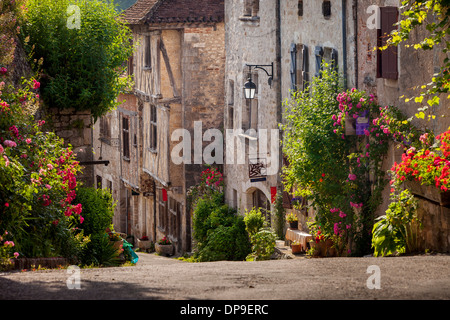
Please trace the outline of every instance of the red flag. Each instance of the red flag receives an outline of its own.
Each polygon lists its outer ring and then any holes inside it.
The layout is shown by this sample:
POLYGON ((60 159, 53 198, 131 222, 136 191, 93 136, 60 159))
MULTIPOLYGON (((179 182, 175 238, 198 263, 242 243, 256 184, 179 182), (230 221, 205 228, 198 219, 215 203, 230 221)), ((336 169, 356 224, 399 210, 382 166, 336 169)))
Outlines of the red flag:
POLYGON ((162 189, 162 200, 165 202, 169 201, 168 200, 167 194, 167 190, 166 189, 162 189))
POLYGON ((277 191, 277 187, 271 187, 271 202, 272 204, 275 203, 276 199, 277 191))

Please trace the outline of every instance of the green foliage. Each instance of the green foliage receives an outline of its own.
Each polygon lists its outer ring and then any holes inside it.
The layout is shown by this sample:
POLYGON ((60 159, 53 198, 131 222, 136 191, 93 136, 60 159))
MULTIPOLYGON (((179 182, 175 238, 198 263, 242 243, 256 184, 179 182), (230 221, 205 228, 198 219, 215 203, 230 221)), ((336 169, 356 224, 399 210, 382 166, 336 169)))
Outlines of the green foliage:
MULTIPOLYGON (((399 29, 395 30, 391 33, 392 37, 388 41, 387 46, 392 45, 398 46, 400 44, 411 39, 410 34, 418 35, 417 30, 423 30, 424 36, 415 43, 405 45, 408 47, 412 46, 417 50, 441 50, 446 56, 450 49, 450 43, 448 35, 448 28, 450 21, 450 3, 446 0, 430 0, 424 1, 402 0, 401 15, 399 23, 399 29)), ((423 91, 417 97, 406 97, 406 102, 413 100, 417 103, 422 103, 427 96, 425 107, 419 108, 420 112, 415 115, 419 118, 424 119, 425 115, 423 111, 426 111, 430 106, 439 105, 440 98, 439 95, 450 93, 450 60, 447 56, 441 64, 439 72, 434 74, 430 82, 420 87, 423 91)), ((435 116, 429 115, 428 120, 434 119, 435 116)), ((449 94, 447 98, 450 98, 449 94)))
POLYGON ((26 22, 23 26, 22 39, 25 44, 25 48, 33 61, 38 60, 43 63, 35 67, 37 71, 41 72, 41 97, 47 106, 61 109, 70 108, 77 110, 90 110, 94 118, 98 118, 117 105, 116 99, 119 93, 126 88, 128 80, 122 77, 125 69, 125 61, 132 55, 132 35, 125 22, 120 19, 113 5, 97 0, 30 0, 27 5, 26 22), (73 19, 75 13, 67 13, 69 5, 77 5, 80 9, 80 18, 81 24, 79 28, 68 28, 68 19, 73 19))
POLYGON ((244 220, 248 236, 252 245, 252 253, 247 256, 246 259, 248 261, 263 260, 267 260, 273 254, 276 242, 276 234, 269 228, 260 208, 255 208, 255 207, 245 213, 244 220))
POLYGON ((251 239, 255 234, 259 232, 260 229, 266 226, 267 226, 264 215, 262 213, 260 208, 255 208, 254 206, 251 210, 246 212, 245 214, 244 221, 246 226, 246 230, 250 238, 251 239))
POLYGON ((81 187, 77 190, 77 195, 74 202, 77 203, 81 203, 83 208, 83 214, 85 221, 78 226, 84 230, 85 234, 102 234, 106 233, 106 229, 108 228, 112 229, 112 220, 114 213, 115 204, 109 189, 100 189, 81 187))
POLYGON ((249 251, 248 239, 245 230, 245 226, 241 217, 236 216, 233 223, 228 226, 221 225, 211 231, 208 235, 206 242, 206 244, 199 253, 199 261, 214 261, 223 260, 240 261, 244 260, 249 251))
POLYGON ((274 208, 275 209, 274 230, 276 234, 278 239, 282 239, 283 240, 285 236, 284 232, 285 222, 285 209, 283 206, 283 193, 281 192, 277 192, 274 208))
MULTIPOLYGON (((75 238, 77 234, 72 228, 79 221, 85 219, 81 216, 82 206, 73 206, 72 202, 76 192, 77 184, 76 176, 80 168, 70 147, 64 147, 64 142, 52 132, 42 132, 43 121, 35 122, 32 115, 27 112, 38 104, 35 91, 40 85, 35 79, 25 80, 19 86, 5 85, 0 80, 0 228, 1 232, 7 231, 16 245, 16 249, 20 256, 29 257, 44 257, 63 256, 75 260, 80 248, 79 239, 75 238)), ((0 75, 1 79, 8 80, 8 73, 0 75)))
POLYGON ((204 195, 198 199, 192 216, 193 230, 193 236, 197 244, 197 251, 195 258, 199 261, 236 260, 243 260, 250 251, 250 245, 245 228, 245 224, 243 218, 237 215, 236 211, 223 203, 223 192, 215 191, 204 195))
POLYGON ((109 238, 106 233, 104 234, 95 234, 91 235, 91 241, 90 241, 81 255, 81 264, 87 266, 100 266, 107 267, 116 266, 120 265, 121 261, 119 258, 119 254, 118 250, 114 248, 113 244, 110 242, 109 238))
POLYGON ((418 240, 417 236, 420 225, 417 219, 417 208, 418 202, 407 188, 399 194, 394 195, 385 216, 380 217, 373 227, 373 235, 372 244, 375 256, 384 256, 399 253, 405 253, 414 252, 418 247, 418 240))
POLYGON ((253 235, 251 239, 252 245, 252 253, 247 256, 246 260, 251 261, 268 260, 274 252, 275 247, 276 243, 276 237, 275 233, 270 230, 270 228, 261 228, 257 233, 253 235))
POLYGON ((114 215, 114 210, 115 204, 109 190, 105 189, 99 189, 82 187, 78 190, 75 203, 80 203, 83 208, 83 214, 85 218, 84 222, 78 226, 84 233, 90 237, 90 241, 87 245, 81 256, 81 263, 85 265, 96 265, 109 266, 119 264, 117 250, 113 248, 113 244, 111 243, 107 234, 107 229, 113 230, 112 219, 114 215))
MULTIPOLYGON (((389 141, 394 142, 399 146, 405 148, 418 139, 418 132, 396 107, 381 107, 375 103, 375 98, 355 89, 340 92, 342 88, 339 74, 325 66, 321 78, 316 77, 305 91, 294 93, 292 100, 286 103, 283 149, 290 165, 283 168, 284 183, 287 190, 293 188, 294 194, 309 198, 309 202, 316 212, 315 220, 321 231, 321 236, 333 239, 336 249, 343 254, 347 254, 344 249, 350 239, 354 245, 352 255, 362 255, 371 251, 371 231, 373 226, 374 212, 382 201, 381 193, 387 184, 386 172, 381 168, 388 151, 389 141), (367 124, 363 134, 357 135, 346 134, 349 125, 356 124, 357 119, 366 118, 367 124)), ((312 234, 317 238, 318 234, 312 234)))

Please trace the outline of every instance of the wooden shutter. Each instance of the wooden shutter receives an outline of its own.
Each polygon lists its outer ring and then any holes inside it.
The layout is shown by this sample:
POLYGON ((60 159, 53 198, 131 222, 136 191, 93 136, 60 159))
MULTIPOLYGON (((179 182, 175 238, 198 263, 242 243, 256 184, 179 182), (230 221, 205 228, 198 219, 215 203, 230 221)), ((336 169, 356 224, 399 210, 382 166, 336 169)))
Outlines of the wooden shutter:
POLYGON ((290 72, 291 78, 291 89, 292 91, 296 91, 297 89, 297 48, 296 44, 292 43, 290 48, 291 62, 290 72))
POLYGON ((332 69, 337 71, 338 69, 338 51, 336 49, 332 49, 331 56, 331 65, 332 69))
MULTIPOLYGON (((395 46, 390 46, 385 50, 381 51, 378 55, 378 77, 389 79, 398 79, 398 48, 395 46)), ((379 45, 384 46, 386 45, 387 41, 390 37, 389 35, 392 31, 398 28, 394 25, 398 22, 398 16, 399 12, 397 7, 381 7, 381 30, 379 30, 379 39, 378 41, 379 45)))
POLYGON ((308 61, 308 48, 306 45, 302 45, 301 52, 300 57, 301 55, 301 63, 302 67, 301 70, 301 80, 299 84, 300 88, 305 89, 306 89, 308 80, 308 71, 309 66, 308 61))
POLYGON ((316 69, 315 77, 319 77, 321 76, 322 66, 323 56, 324 52, 322 47, 318 46, 316 46, 315 49, 316 69))

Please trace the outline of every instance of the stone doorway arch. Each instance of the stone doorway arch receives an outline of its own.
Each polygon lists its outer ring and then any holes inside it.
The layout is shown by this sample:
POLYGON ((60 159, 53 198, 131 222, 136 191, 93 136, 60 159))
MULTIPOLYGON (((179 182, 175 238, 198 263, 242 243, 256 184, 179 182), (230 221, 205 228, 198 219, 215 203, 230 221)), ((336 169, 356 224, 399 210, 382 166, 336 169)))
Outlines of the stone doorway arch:
POLYGON ((249 210, 254 207, 256 208, 260 208, 269 226, 271 226, 271 205, 270 201, 265 193, 261 189, 254 187, 251 188, 246 191, 247 195, 247 205, 249 210))

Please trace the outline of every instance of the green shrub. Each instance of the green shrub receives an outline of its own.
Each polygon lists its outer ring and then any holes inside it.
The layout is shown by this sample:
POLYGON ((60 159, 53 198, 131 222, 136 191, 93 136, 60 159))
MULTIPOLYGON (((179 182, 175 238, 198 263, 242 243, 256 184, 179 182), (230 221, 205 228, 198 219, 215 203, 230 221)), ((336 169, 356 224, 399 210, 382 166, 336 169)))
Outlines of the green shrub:
POLYGON ((250 243, 245 228, 245 224, 243 218, 237 215, 236 210, 231 208, 223 202, 223 194, 219 192, 213 192, 212 194, 206 195, 198 199, 193 214, 193 234, 194 238, 197 243, 197 249, 196 258, 200 261, 239 260, 244 260, 250 251, 250 243))
POLYGON ((252 253, 247 256, 247 261, 264 260, 268 260, 274 252, 276 243, 276 234, 268 228, 261 228, 257 233, 253 235, 251 240, 252 242, 252 253))
POLYGON ((42 59, 42 64, 33 67, 44 75, 41 80, 41 97, 47 106, 61 109, 72 108, 79 110, 90 110, 95 119, 117 105, 116 98, 121 91, 125 90, 128 84, 122 76, 127 65, 123 63, 132 55, 132 35, 130 30, 119 16, 112 3, 98 0, 31 0, 27 2, 26 22, 22 27, 21 37, 24 41, 26 50, 32 61, 42 59), (69 5, 76 5, 79 9, 79 19, 76 19, 76 12, 68 13, 69 5), (79 26, 69 24, 77 21, 81 22, 79 26))
POLYGON ((105 189, 100 189, 80 187, 77 192, 76 198, 74 202, 82 204, 82 214, 85 219, 83 223, 78 226, 84 230, 85 234, 104 234, 107 228, 112 229, 112 221, 114 214, 115 203, 109 190, 105 189))
POLYGON ((76 195, 75 203, 82 203, 84 222, 78 226, 85 234, 90 236, 90 241, 81 254, 81 263, 85 265, 90 265, 113 266, 119 263, 117 250, 113 248, 113 244, 109 240, 106 228, 113 230, 112 221, 115 204, 109 190, 80 187, 76 195))
POLYGON ((260 208, 255 208, 255 207, 245 213, 244 221, 246 226, 246 230, 250 238, 250 239, 262 228, 267 225, 266 224, 265 218, 263 215, 260 208))

